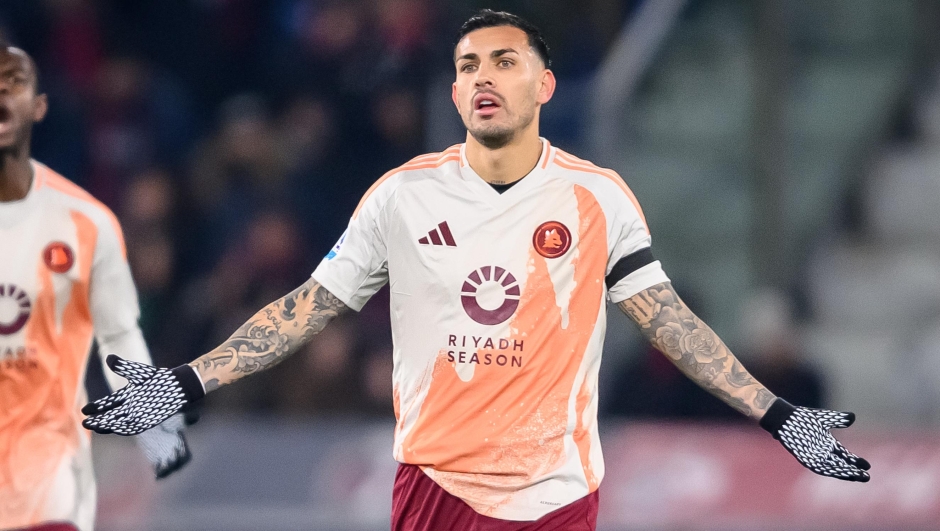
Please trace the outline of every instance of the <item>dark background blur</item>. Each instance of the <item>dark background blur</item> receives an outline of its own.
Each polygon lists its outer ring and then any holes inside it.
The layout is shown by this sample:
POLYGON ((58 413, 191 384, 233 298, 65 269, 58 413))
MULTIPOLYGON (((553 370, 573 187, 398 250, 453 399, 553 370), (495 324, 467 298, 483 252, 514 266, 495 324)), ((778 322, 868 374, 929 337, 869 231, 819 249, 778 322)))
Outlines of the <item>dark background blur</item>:
MULTIPOLYGON (((657 255, 684 297, 772 391, 802 405, 850 409, 859 413, 858 444, 878 456, 869 490, 806 478, 777 447, 746 443, 757 429, 683 378, 662 356, 643 345, 627 320, 612 307, 601 384, 601 411, 608 465, 602 520, 609 528, 940 529, 940 225, 940 2, 932 0, 542 0, 492 1, 370 0, 2 0, 0 28, 36 58, 50 103, 49 117, 35 131, 33 156, 88 190, 114 210, 123 226, 141 303, 141 324, 158 366, 183 364, 217 345, 258 309, 302 283, 340 235, 363 192, 384 173, 417 155, 462 142, 464 133, 450 99, 454 37, 461 23, 480 7, 510 10, 541 26, 551 49, 559 91, 543 111, 542 134, 560 147, 620 172, 644 205, 657 255), (767 474, 749 475, 732 464, 738 454, 750 456, 767 474), (869 499, 872 510, 852 513, 839 499, 869 499), (920 443, 915 456, 896 448, 897 434, 920 443), (709 441, 734 450, 706 456, 709 441), (804 493, 813 492, 817 512, 806 511, 804 493), (761 503, 728 502, 756 492, 761 503), (719 520, 690 517, 712 511, 719 520)), ((209 396, 201 423, 191 429, 196 462, 176 478, 151 486, 136 451, 118 438, 96 437, 102 529, 381 529, 387 520, 391 475, 391 340, 385 289, 358 314, 342 317, 282 366, 209 396)), ((106 392, 95 367, 88 383, 92 395, 106 392)))

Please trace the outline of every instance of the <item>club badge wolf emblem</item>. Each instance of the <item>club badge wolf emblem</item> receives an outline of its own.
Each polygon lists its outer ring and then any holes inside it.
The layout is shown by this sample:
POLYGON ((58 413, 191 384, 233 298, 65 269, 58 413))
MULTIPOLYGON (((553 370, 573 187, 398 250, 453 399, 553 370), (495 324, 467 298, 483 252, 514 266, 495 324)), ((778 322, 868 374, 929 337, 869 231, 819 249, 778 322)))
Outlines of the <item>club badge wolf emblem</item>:
POLYGON ((556 221, 550 221, 540 224, 533 235, 533 245, 536 251, 543 257, 552 259, 557 258, 563 255, 569 250, 571 243, 571 233, 565 225, 556 221))
POLYGON ((43 252, 43 258, 44 262, 49 269, 55 273, 62 274, 68 272, 74 264, 74 253, 71 247, 65 243, 56 241, 47 245, 43 252))

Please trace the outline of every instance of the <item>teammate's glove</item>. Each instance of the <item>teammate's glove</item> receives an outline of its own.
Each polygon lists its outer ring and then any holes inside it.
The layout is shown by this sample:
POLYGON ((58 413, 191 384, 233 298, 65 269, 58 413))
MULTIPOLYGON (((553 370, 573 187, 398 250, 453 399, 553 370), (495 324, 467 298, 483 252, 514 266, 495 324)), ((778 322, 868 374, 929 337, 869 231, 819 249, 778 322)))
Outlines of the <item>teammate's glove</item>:
POLYGON ((773 403, 760 421, 760 425, 769 432, 805 467, 818 474, 848 481, 868 482, 871 476, 866 472, 871 467, 867 461, 851 453, 838 441, 833 437, 829 430, 833 428, 846 428, 855 421, 855 414, 821 409, 813 409, 802 407, 795 407, 779 397, 773 403))
POLYGON ((122 359, 114 355, 109 355, 106 360, 107 365, 117 374, 127 379, 128 385, 82 408, 82 413, 88 416, 82 423, 85 428, 103 434, 136 435, 161 423, 179 411, 183 406, 201 399, 205 394, 201 381, 193 368, 188 365, 182 365, 171 370, 122 359))
POLYGON ((183 433, 184 421, 184 413, 179 413, 173 415, 161 424, 136 436, 137 442, 153 468, 158 479, 165 477, 185 466, 191 460, 191 454, 183 433))

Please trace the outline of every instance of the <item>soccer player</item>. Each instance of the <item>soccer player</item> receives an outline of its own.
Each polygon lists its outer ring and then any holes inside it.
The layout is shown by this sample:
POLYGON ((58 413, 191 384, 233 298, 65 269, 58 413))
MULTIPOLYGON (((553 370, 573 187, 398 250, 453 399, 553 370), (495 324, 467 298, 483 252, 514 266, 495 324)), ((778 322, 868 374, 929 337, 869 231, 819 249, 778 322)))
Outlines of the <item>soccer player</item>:
POLYGON ((604 469, 596 419, 598 373, 605 330, 606 299, 618 304, 650 341, 693 380, 771 432, 803 464, 819 474, 866 482, 868 463, 844 450, 828 429, 850 425, 852 414, 795 407, 781 400, 750 376, 716 334, 685 306, 650 250, 650 235, 640 206, 620 176, 550 145, 538 132, 540 108, 551 99, 555 86, 546 46, 536 28, 516 16, 485 10, 464 23, 454 53, 456 77, 451 96, 467 130, 466 142, 438 153, 421 156, 381 177, 365 194, 338 243, 301 287, 259 311, 223 344, 189 364, 168 371, 112 358, 109 364, 132 382, 126 389, 86 406, 86 428, 130 435, 157 425, 164 417, 209 392, 277 364, 344 311, 358 311, 379 288, 389 283, 394 346, 394 405, 397 419, 393 455, 400 464, 393 487, 393 530, 594 530, 604 469))
MULTIPOLYGON (((101 352, 119 352, 140 363, 151 361, 138 324, 138 300, 125 255, 120 225, 109 209, 71 182, 30 157, 31 128, 45 116, 48 98, 37 90, 37 66, 26 52, 0 43, 0 529, 93 530, 96 501, 89 433, 81 428, 80 406, 85 402, 84 377, 93 338, 97 339, 101 352)), ((177 469, 190 460, 179 415, 173 417, 159 429, 141 435, 138 439, 160 478, 177 469)), ((125 380, 105 370, 111 388, 125 386, 125 380)))

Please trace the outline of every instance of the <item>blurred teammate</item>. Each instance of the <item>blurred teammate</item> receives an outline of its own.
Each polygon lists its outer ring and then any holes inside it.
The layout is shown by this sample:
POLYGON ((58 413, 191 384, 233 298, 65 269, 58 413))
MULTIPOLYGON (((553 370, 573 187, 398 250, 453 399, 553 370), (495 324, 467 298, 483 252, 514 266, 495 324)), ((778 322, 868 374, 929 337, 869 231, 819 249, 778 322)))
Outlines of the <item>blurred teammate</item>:
POLYGON ((538 135, 540 107, 551 99, 555 85, 545 44, 535 28, 513 15, 483 11, 464 24, 454 54, 456 74, 452 98, 468 131, 466 143, 420 157, 386 174, 365 194, 342 237, 303 286, 261 310, 221 346, 189 364, 168 371, 110 358, 109 365, 132 382, 126 389, 87 406, 85 426, 102 432, 139 433, 205 393, 278 363, 348 308, 358 311, 379 288, 389 282, 394 346, 394 403, 397 419, 393 452, 400 464, 393 489, 393 530, 594 530, 604 469, 596 420, 598 371, 605 331, 606 299, 619 304, 651 342, 692 379, 772 433, 805 465, 819 474, 866 482, 868 463, 845 451, 828 431, 852 423, 852 414, 797 408, 780 400, 749 375, 718 337, 684 305, 651 252, 649 232, 638 202, 619 176, 551 146, 538 135))
MULTIPOLYGON (((30 157, 31 127, 45 116, 48 98, 38 92, 36 64, 24 51, 1 44, 0 49, 0 529, 14 528, 92 531, 96 501, 89 433, 81 428, 80 405, 87 401, 83 383, 93 338, 97 339, 101 352, 117 352, 147 364, 151 359, 137 324, 138 306, 136 291, 127 264, 121 230, 114 215, 85 191, 30 157)), ((160 477, 187 463, 189 456, 178 415, 138 439, 160 477)), ((111 388, 120 388, 126 381, 105 370, 111 388)))

